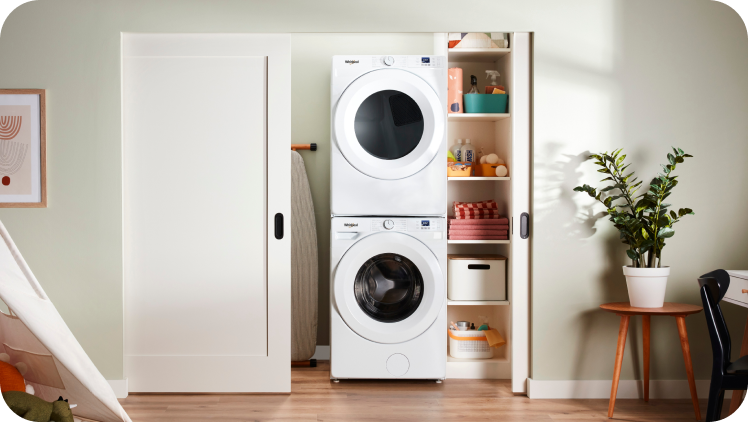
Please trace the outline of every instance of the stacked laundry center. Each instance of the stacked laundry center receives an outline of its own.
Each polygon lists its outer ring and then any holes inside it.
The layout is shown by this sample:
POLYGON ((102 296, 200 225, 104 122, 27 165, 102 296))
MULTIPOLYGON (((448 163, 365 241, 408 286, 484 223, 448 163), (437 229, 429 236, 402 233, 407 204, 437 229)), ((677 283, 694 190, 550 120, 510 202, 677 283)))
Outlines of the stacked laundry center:
POLYGON ((509 240, 509 223, 508 218, 503 218, 499 215, 497 202, 491 200, 477 202, 453 202, 454 217, 449 219, 448 235, 448 239, 453 240, 509 240))

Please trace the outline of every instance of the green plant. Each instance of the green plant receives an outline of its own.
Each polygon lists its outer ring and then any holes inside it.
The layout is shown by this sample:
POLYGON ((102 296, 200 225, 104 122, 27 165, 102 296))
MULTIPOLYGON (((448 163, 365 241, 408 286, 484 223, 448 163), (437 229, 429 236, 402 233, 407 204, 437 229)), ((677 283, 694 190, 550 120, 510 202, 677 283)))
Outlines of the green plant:
POLYGON ((620 155, 622 149, 607 153, 593 154, 588 158, 598 160, 594 163, 601 167, 598 172, 608 175, 600 182, 609 181, 609 185, 598 191, 587 184, 573 188, 578 192, 586 192, 605 206, 610 220, 619 231, 622 242, 630 247, 626 252, 634 267, 660 267, 662 250, 665 246, 665 240, 672 237, 675 233, 673 225, 686 215, 695 214, 690 208, 681 208, 676 212, 669 209, 671 205, 664 202, 671 194, 673 189, 678 183, 677 176, 672 175, 677 165, 684 162, 685 158, 693 157, 679 148, 673 148, 673 153, 667 154, 668 164, 662 165, 663 172, 652 179, 646 191, 635 197, 642 184, 632 172, 625 174, 630 164, 623 163, 627 155, 620 155))

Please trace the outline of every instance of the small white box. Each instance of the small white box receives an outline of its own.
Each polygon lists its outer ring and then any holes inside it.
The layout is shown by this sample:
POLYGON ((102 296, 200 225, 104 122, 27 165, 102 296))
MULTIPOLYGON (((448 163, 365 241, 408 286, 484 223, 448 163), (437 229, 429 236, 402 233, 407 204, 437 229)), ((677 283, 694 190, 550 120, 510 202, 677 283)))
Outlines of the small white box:
POLYGON ((506 300, 506 257, 499 255, 472 255, 450 254, 448 258, 448 299, 472 301, 483 300, 506 300))

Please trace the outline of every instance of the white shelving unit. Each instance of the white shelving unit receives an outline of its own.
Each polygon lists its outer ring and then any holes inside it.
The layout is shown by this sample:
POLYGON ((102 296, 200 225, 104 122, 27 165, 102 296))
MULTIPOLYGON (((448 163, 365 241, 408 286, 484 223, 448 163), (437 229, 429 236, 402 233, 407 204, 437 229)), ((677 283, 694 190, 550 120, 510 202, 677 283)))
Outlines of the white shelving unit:
POLYGON ((505 56, 511 53, 511 48, 453 48, 448 50, 448 56, 450 61, 461 62, 483 62, 492 63, 505 56))
POLYGON ((512 179, 509 177, 448 177, 449 182, 450 181, 508 181, 512 179))
POLYGON ((508 119, 511 117, 509 113, 456 113, 452 114, 448 114, 448 122, 495 122, 501 120, 508 119))
POLYGON ((509 301, 468 301, 452 300, 448 300, 447 303, 448 305, 465 306, 482 306, 486 305, 499 306, 505 306, 509 305, 509 301))
POLYGON ((508 177, 449 177, 447 185, 448 205, 454 201, 471 202, 493 199, 498 203, 500 216, 509 218, 510 229, 509 240, 448 240, 448 254, 499 254, 507 257, 507 301, 447 301, 448 320, 480 322, 479 315, 488 318, 489 325, 498 330, 507 341, 506 345, 495 350, 493 359, 457 359, 447 356, 447 378, 511 379, 513 393, 526 393, 526 383, 529 373, 529 239, 521 237, 519 231, 521 213, 529 213, 530 181, 530 117, 531 45, 529 33, 510 33, 510 48, 490 49, 447 49, 447 33, 435 34, 435 54, 446 55, 449 68, 460 67, 463 72, 463 89, 466 93, 470 86, 470 75, 476 75, 481 93, 488 82, 485 70, 497 70, 501 73, 498 83, 506 87, 509 98, 507 113, 449 113, 447 120, 448 145, 452 146, 458 139, 470 139, 477 152, 483 149, 484 154, 495 153, 504 160, 509 171, 508 177))

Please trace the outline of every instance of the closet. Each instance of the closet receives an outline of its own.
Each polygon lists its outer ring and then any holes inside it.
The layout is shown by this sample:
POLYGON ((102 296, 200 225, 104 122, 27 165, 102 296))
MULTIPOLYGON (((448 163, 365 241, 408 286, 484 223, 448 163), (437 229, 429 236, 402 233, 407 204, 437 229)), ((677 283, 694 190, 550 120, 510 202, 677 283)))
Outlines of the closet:
POLYGON ((513 393, 526 393, 526 384, 529 372, 530 228, 531 149, 532 38, 531 33, 509 33, 509 48, 448 48, 447 33, 435 33, 435 54, 447 56, 450 68, 458 67, 463 69, 463 89, 466 94, 470 87, 470 75, 478 77, 478 87, 481 93, 489 82, 486 78, 486 70, 497 70, 501 75, 499 83, 506 86, 509 97, 507 113, 448 113, 448 148, 459 139, 470 139, 477 152, 482 148, 485 153, 495 153, 506 162, 509 172, 507 177, 450 177, 447 181, 448 216, 452 216, 452 202, 497 201, 501 217, 509 217, 510 231, 508 240, 448 240, 448 254, 497 254, 507 257, 507 301, 468 301, 448 300, 448 321, 479 321, 479 317, 487 317, 491 328, 497 328, 507 341, 506 345, 495 351, 492 359, 459 359, 447 356, 447 378, 511 379, 513 393))

